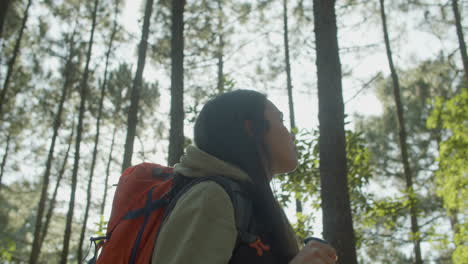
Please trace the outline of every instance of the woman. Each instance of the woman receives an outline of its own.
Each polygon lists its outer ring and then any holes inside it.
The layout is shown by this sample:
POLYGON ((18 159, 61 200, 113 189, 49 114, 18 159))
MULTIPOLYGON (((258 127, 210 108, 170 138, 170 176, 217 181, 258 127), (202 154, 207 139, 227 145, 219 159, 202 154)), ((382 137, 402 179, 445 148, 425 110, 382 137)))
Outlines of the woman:
POLYGON ((165 221, 156 240, 152 260, 152 264, 182 264, 191 263, 195 264, 254 263, 326 264, 335 263, 336 253, 330 246, 314 241, 310 242, 300 251, 296 238, 288 221, 273 194, 269 182, 275 174, 284 173, 294 170, 297 165, 297 160, 293 137, 283 123, 283 114, 263 94, 248 90, 239 90, 223 94, 211 100, 204 106, 195 123, 194 134, 195 146, 188 147, 180 163, 175 166, 175 173, 194 178, 217 175, 221 175, 234 180, 242 185, 252 202, 255 222, 258 228, 261 248, 256 248, 238 244, 234 209, 230 198, 224 189, 213 181, 202 182, 192 187, 180 197, 172 212, 165 221))

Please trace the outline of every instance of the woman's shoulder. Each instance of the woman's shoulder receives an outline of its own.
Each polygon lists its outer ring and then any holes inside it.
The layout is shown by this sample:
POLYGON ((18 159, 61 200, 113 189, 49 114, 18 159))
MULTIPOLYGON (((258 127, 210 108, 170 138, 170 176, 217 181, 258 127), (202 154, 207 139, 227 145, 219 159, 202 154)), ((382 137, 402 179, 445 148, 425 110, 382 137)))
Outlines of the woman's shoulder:
POLYGON ((227 263, 231 255, 237 236, 237 231, 235 223, 234 209, 229 196, 222 186, 212 181, 205 181, 192 186, 179 198, 174 208, 162 226, 154 249, 152 263, 227 263), (212 248, 216 248, 215 252, 212 248))
POLYGON ((232 202, 226 190, 218 183, 214 181, 203 181, 192 186, 179 198, 174 209, 186 208, 200 208, 201 211, 204 208, 209 208, 216 209, 214 208, 229 210, 233 210, 232 202), (187 203, 191 205, 187 207, 187 203))

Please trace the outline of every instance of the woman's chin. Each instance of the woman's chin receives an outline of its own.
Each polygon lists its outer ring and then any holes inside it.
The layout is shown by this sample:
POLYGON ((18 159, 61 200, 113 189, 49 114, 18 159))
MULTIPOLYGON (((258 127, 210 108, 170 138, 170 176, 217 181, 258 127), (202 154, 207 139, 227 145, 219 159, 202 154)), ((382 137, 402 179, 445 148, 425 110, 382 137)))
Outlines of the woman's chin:
POLYGON ((293 172, 297 167, 298 166, 298 162, 295 158, 295 160, 290 160, 287 162, 285 162, 281 168, 277 168, 273 173, 276 174, 281 174, 293 172))

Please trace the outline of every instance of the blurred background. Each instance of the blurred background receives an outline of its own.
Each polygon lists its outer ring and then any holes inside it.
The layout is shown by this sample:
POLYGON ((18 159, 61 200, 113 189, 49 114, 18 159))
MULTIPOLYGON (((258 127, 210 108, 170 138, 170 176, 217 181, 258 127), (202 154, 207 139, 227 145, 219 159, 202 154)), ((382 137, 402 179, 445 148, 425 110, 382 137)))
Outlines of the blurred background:
POLYGON ((133 164, 148 161, 172 166, 192 141, 194 120, 205 102, 217 94, 237 89, 253 89, 266 94, 284 113, 286 126, 296 133, 300 165, 293 173, 277 176, 271 184, 301 239, 310 236, 326 237, 345 256, 340 263, 468 263, 468 173, 468 63, 466 43, 468 0, 343 0, 339 1, 269 0, 252 1, 206 0, 0 0, 0 263, 76 263, 91 256, 87 254, 90 236, 104 234, 115 187, 122 170, 133 164))

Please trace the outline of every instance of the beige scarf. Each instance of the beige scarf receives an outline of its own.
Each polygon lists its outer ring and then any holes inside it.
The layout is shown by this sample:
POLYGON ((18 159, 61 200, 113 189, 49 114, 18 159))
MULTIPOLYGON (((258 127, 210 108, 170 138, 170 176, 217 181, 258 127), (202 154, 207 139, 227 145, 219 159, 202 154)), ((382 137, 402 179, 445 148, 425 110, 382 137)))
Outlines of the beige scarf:
POLYGON ((251 181, 250 177, 246 173, 236 166, 229 163, 221 160, 207 153, 192 145, 187 147, 186 152, 181 158, 179 163, 174 166, 174 171, 188 177, 203 177, 213 175, 222 175, 241 181, 251 181))

